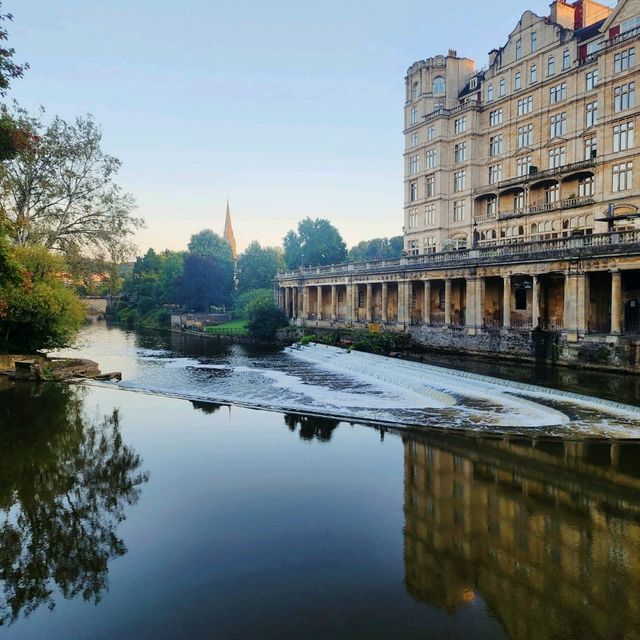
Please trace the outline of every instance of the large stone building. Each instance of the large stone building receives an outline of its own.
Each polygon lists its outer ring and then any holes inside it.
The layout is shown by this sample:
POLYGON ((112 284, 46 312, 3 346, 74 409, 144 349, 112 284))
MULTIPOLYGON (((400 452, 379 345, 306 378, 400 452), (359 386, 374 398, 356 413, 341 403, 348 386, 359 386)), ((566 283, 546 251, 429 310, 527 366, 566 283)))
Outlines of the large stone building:
POLYGON ((638 69, 635 50, 640 40, 640 0, 621 0, 614 10, 591 0, 554 1, 546 18, 526 11, 503 46, 490 52, 488 68, 476 71, 473 60, 458 57, 455 51, 414 63, 407 71, 405 105, 405 151, 404 258, 307 269, 278 276, 278 301, 298 324, 324 326, 377 322, 391 328, 411 331, 417 340, 433 346, 526 355, 532 351, 531 330, 537 327, 552 333, 558 357, 596 359, 602 364, 633 366, 640 358, 635 339, 640 329, 640 219, 636 217, 640 203, 635 133, 638 110, 635 94, 638 69))

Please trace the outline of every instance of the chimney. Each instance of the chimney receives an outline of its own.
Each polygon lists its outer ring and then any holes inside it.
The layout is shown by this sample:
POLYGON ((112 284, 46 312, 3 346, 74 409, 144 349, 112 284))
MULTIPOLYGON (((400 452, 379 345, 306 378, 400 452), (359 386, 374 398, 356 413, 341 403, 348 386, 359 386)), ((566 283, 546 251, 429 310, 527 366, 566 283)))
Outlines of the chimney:
POLYGON ((455 58, 457 58, 457 50, 453 49, 449 49, 448 52, 448 57, 455 58))
POLYGON ((574 7, 570 5, 564 0, 555 0, 550 5, 550 20, 560 25, 565 28, 572 29, 574 28, 574 7))

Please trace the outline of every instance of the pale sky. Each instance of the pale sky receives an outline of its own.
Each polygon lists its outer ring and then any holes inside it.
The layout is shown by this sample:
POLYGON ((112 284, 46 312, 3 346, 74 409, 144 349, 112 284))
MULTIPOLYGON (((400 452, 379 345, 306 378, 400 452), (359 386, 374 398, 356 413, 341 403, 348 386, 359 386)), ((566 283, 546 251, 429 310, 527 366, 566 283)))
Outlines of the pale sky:
POLYGON ((361 240, 401 234, 402 214, 404 73, 413 61, 457 49, 459 55, 475 59, 478 67, 485 66, 489 49, 502 45, 526 8, 547 16, 548 1, 429 2, 412 0, 389 2, 352 0, 295 1, 143 0, 4 0, 2 10, 14 13, 14 23, 8 24, 10 43, 16 50, 16 60, 32 64, 24 79, 15 81, 9 96, 31 110, 43 104, 49 113, 68 118, 91 112, 103 127, 103 149, 124 162, 117 182, 134 194, 147 227, 135 236, 139 250, 184 249, 191 234, 208 227, 222 235, 227 194, 239 251, 256 239, 264 245, 280 245, 286 232, 305 216, 327 218, 339 228, 349 247, 361 240))

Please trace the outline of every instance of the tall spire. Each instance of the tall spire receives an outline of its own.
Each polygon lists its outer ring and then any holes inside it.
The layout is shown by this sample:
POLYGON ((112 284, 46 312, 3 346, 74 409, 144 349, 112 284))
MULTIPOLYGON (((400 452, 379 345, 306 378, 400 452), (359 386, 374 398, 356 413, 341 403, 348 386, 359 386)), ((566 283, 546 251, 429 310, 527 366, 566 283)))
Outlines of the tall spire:
POLYGON ((237 258, 237 251, 236 242, 232 226, 231 219, 229 203, 229 199, 227 198, 226 214, 224 230, 223 236, 230 246, 233 258, 235 261, 237 258))

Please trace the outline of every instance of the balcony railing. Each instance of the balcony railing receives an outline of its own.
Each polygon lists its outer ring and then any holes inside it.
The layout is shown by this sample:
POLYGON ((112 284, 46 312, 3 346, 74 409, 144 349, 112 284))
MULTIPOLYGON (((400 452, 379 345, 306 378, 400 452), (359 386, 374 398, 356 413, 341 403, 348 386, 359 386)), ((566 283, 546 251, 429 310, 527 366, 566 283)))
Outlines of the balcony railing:
POLYGON ((507 219, 520 217, 525 215, 575 208, 590 205, 596 201, 591 197, 573 197, 552 202, 536 204, 517 210, 500 211, 498 215, 499 219, 507 219))
POLYGON ((339 276, 344 277, 357 277, 371 273, 386 273, 419 269, 438 268, 442 266, 457 265, 462 266, 498 262, 513 262, 528 257, 543 255, 547 258, 569 252, 575 254, 576 250, 596 255, 605 248, 608 255, 614 252, 623 253, 630 250, 633 244, 633 253, 640 252, 640 229, 607 233, 584 235, 509 244, 503 244, 404 257, 396 259, 342 264, 299 269, 298 271, 278 274, 277 279, 281 280, 339 276))

